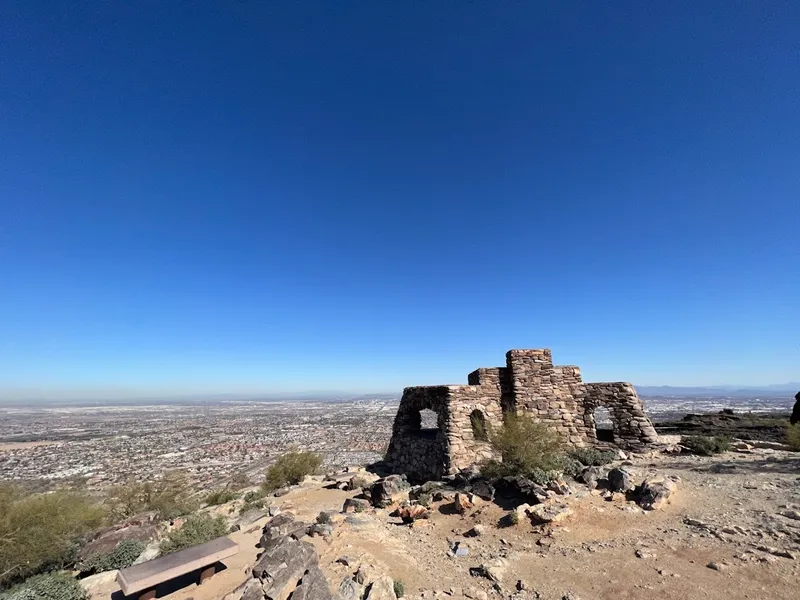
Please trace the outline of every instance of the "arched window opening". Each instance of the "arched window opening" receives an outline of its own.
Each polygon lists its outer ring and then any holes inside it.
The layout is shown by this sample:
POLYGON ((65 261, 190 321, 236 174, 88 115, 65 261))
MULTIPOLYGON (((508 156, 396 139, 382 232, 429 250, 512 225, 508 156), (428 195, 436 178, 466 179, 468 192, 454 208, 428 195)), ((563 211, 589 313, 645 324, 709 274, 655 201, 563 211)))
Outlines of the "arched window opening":
POLYGON ((485 417, 482 411, 475 409, 470 415, 470 421, 473 437, 477 441, 488 441, 488 432, 485 417))

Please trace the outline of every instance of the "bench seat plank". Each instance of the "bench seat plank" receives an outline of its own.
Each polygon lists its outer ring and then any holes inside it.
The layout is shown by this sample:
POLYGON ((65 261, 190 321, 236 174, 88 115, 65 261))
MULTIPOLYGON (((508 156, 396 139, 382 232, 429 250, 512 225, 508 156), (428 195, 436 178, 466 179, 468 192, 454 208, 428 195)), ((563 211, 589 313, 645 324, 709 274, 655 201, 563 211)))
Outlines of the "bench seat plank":
POLYGON ((238 544, 227 537, 220 537, 206 543, 173 553, 120 570, 117 575, 117 582, 126 596, 155 586, 161 583, 209 565, 238 553, 238 544))

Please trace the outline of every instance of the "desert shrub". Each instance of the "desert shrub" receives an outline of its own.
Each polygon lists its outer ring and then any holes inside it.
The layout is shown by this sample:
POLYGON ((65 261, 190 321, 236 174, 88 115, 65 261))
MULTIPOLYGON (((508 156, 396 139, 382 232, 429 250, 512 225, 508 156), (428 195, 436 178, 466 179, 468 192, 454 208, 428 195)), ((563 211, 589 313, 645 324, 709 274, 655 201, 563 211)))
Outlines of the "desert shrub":
POLYGON ((569 456, 586 466, 602 466, 611 463, 617 458, 617 454, 613 451, 602 451, 595 448, 588 447, 584 448, 576 448, 569 452, 569 456))
POLYGON ((228 503, 229 502, 238 498, 239 495, 229 489, 222 489, 220 490, 215 490, 211 492, 205 497, 204 502, 209 506, 214 506, 228 503))
POLYGON ((431 494, 427 493, 423 493, 418 496, 417 501, 418 504, 426 508, 430 508, 431 498, 431 494))
POLYGON ((119 569, 125 568, 132 565, 135 560, 139 557, 146 548, 146 544, 139 540, 121 540, 111 552, 101 552, 93 553, 78 565, 82 575, 87 575, 119 569))
POLYGON ((563 476, 563 471, 557 468, 549 469, 535 468, 526 473, 526 477, 535 483, 543 486, 548 484, 549 482, 561 479, 563 476))
POLYGON ((730 438, 726 436, 686 436, 681 439, 681 444, 693 453, 706 456, 717 454, 730 450, 731 444, 730 438))
POLYGON ((186 481, 185 476, 176 472, 167 472, 162 479, 155 481, 140 482, 132 480, 125 484, 110 489, 106 501, 110 508, 113 519, 117 521, 123 520, 143 512, 156 511, 161 519, 169 520, 192 512, 197 508, 195 503, 190 499, 191 487, 186 481))
POLYGON ((262 499, 264 495, 262 491, 249 491, 244 495, 243 499, 244 503, 252 503, 262 499))
POLYGON ((556 479, 563 475, 576 476, 585 468, 585 465, 570 455, 559 455, 553 458, 551 462, 547 466, 546 472, 557 472, 561 474, 556 477, 556 479))
POLYGON ((180 528, 171 532, 160 545, 160 554, 164 555, 208 542, 218 537, 224 536, 229 532, 224 518, 220 516, 215 518, 205 513, 190 516, 180 528))
POLYGON ((405 590, 404 582, 398 579, 393 581, 393 590, 396 597, 400 598, 404 596, 405 590))
POLYGON ((39 495, 25 495, 14 486, 0 485, 0 587, 6 586, 36 574, 68 567, 75 563, 83 536, 105 523, 106 512, 85 495, 62 491, 57 491, 39 495))
POLYGON ((316 518, 316 523, 321 524, 333 524, 331 513, 326 511, 321 511, 316 518))
POLYGON ((75 579, 65 574, 45 574, 32 577, 5 593, 0 595, 0 600, 88 600, 88 594, 75 579))
POLYGON ((797 423, 788 427, 787 426, 786 439, 787 443, 791 449, 796 451, 800 451, 800 423, 797 423))
POLYGON ((501 517, 499 524, 502 527, 512 527, 519 524, 519 514, 516 510, 511 510, 501 517))
POLYGON ((300 452, 290 452, 280 456, 272 466, 267 470, 266 480, 262 485, 264 491, 271 492, 286 486, 300 483, 304 477, 314 474, 322 463, 322 457, 314 452, 304 451, 300 452))
POLYGON ((508 475, 530 475, 534 470, 547 471, 558 469, 562 459, 562 443, 557 434, 547 425, 534 422, 528 415, 519 415, 510 412, 505 414, 502 426, 490 432, 490 442, 502 457, 502 461, 489 461, 482 466, 481 472, 487 478, 494 479, 508 475))

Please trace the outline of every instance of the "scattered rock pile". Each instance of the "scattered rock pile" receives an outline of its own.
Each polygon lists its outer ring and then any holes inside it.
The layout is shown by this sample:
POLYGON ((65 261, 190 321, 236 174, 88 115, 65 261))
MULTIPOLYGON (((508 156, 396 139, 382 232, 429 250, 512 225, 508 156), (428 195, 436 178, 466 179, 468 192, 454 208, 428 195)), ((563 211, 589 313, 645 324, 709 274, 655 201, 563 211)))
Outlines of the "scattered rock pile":
POLYGON ((225 600, 286 600, 290 597, 294 600, 331 600, 332 596, 324 575, 319 567, 316 549, 312 544, 300 539, 314 528, 308 524, 298 521, 289 513, 281 513, 265 524, 259 544, 264 551, 257 560, 252 570, 253 577, 235 591, 225 597, 225 600))

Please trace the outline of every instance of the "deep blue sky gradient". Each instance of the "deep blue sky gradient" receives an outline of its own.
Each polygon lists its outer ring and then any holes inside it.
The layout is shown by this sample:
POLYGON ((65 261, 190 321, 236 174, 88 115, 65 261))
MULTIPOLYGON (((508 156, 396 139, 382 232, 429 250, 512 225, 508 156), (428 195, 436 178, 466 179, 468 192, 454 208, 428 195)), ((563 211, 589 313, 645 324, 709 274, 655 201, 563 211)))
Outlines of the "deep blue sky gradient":
POLYGON ((463 382, 469 369, 501 363, 511 347, 552 347, 557 363, 579 363, 587 380, 630 380, 642 384, 775 383, 800 378, 800 7, 797 2, 282 2, 52 2, 7 0, 0 5, 0 397, 304 390, 395 390, 410 384, 463 382))

